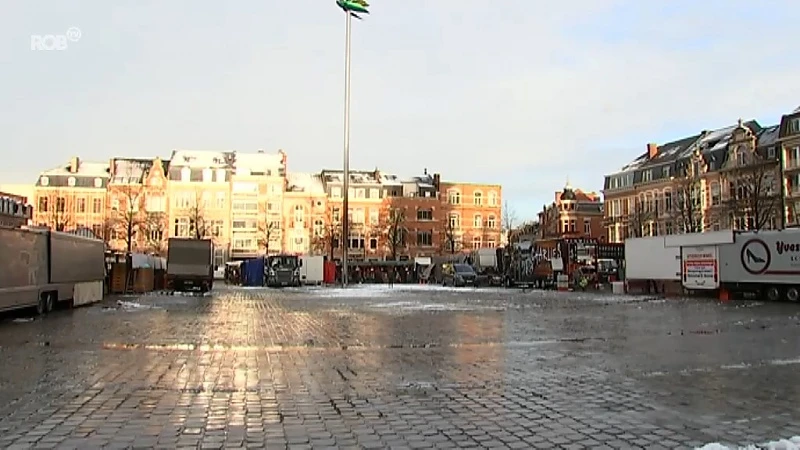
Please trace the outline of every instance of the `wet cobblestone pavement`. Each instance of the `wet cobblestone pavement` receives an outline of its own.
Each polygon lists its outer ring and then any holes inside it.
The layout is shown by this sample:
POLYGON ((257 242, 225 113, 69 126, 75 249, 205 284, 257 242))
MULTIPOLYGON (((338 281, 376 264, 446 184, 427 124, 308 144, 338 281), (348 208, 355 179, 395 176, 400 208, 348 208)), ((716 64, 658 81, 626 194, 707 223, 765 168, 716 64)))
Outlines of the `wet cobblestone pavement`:
POLYGON ((389 288, 268 290, 221 288, 209 297, 146 295, 58 313, 28 322, 5 317, 0 325, 0 448, 439 448, 690 448, 712 442, 747 444, 800 435, 800 305, 748 302, 721 304, 704 300, 653 300, 569 293, 398 287, 389 288))

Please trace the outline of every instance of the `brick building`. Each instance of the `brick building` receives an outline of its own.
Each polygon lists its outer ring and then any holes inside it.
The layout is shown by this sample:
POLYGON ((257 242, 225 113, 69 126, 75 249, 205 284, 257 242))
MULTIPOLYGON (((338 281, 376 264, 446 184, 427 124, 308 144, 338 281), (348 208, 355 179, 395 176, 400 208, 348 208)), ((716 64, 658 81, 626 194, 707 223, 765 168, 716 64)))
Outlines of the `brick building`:
POLYGON ((606 176, 604 187, 605 205, 604 210, 606 231, 609 242, 620 242, 629 237, 664 235, 724 229, 766 229, 780 226, 780 204, 778 134, 778 126, 763 127, 755 121, 744 122, 740 120, 737 124, 687 137, 663 144, 648 144, 646 152, 617 172, 606 176))
POLYGON ((463 183, 453 182, 441 182, 440 193, 445 211, 446 218, 441 225, 441 243, 443 252, 456 252, 487 247, 497 247, 501 240, 501 186, 492 184, 463 183))
MULTIPOLYGON (((441 248, 441 224, 447 218, 446 211, 439 195, 441 182, 439 174, 428 175, 427 170, 422 176, 410 178, 402 181, 402 195, 389 198, 383 217, 386 229, 391 227, 388 211, 394 210, 402 212, 402 237, 401 244, 397 250, 398 259, 413 259, 419 257, 429 257, 438 253, 441 248)), ((384 234, 392 231, 384 229, 384 234)))
POLYGON ((586 192, 579 189, 573 189, 568 182, 564 189, 555 193, 554 200, 550 205, 546 205, 538 215, 539 224, 538 237, 543 239, 554 238, 592 238, 606 240, 603 211, 603 203, 598 192, 586 192))

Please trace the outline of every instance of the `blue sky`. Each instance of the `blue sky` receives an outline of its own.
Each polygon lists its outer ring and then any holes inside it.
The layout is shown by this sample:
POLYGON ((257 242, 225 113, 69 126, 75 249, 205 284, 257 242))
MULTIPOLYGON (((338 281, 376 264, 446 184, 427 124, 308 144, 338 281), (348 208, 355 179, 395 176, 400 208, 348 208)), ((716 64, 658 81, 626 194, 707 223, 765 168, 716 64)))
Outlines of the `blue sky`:
MULTIPOLYGON (((419 174, 425 168, 452 180, 501 183, 506 197, 521 218, 532 217, 569 178, 574 187, 600 190, 604 176, 643 152, 648 141, 660 142, 733 123, 740 117, 770 124, 800 104, 800 67, 796 27, 800 20, 800 3, 793 1, 718 1, 507 0, 501 3, 475 0, 441 0, 418 2, 373 0, 371 17, 354 25, 351 168, 378 168, 404 175, 419 174)), ((148 1, 2 1, 4 14, 0 21, 0 147, 5 158, 0 171, 1 183, 32 182, 39 171, 65 162, 74 154, 88 160, 105 160, 113 156, 169 155, 172 149, 287 150, 290 170, 307 171, 341 167, 342 137, 344 18, 332 0, 148 1), (82 36, 62 51, 31 51, 31 34, 64 34, 69 27, 79 27, 82 36)))

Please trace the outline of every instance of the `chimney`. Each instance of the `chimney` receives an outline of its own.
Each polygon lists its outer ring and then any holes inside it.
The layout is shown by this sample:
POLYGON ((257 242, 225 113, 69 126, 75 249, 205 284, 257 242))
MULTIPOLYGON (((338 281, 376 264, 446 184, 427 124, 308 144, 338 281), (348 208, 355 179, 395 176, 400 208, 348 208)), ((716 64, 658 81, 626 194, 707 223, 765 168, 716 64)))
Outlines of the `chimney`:
POLYGON ((376 167, 373 173, 374 176, 376 180, 380 181, 381 179, 381 174, 380 170, 376 167))
POLYGON ((70 158, 69 172, 74 174, 78 172, 80 164, 80 160, 77 156, 70 158))
POLYGON ((434 173, 433 176, 433 182, 434 188, 437 193, 440 192, 440 174, 438 173, 434 173))
POLYGON ((649 159, 652 159, 657 156, 658 152, 658 145, 654 143, 648 143, 647 146, 649 159))
POLYGON ((424 175, 427 176, 428 174, 427 168, 424 168, 424 175))

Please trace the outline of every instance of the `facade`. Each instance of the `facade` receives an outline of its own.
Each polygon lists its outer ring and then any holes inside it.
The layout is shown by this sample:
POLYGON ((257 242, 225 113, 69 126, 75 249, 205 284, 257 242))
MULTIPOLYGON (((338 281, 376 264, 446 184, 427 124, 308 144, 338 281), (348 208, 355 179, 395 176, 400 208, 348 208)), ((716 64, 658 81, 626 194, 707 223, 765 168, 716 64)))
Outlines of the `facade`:
POLYGON ((163 161, 159 158, 114 158, 109 163, 110 177, 107 189, 107 207, 104 237, 110 249, 121 252, 130 251, 165 255, 169 223, 169 207, 167 195, 167 171, 169 167, 169 161, 163 161))
MULTIPOLYGON (((214 241, 216 265, 221 265, 233 256, 232 247, 250 248, 252 244, 240 241, 232 245, 235 236, 230 232, 231 208, 231 177, 235 167, 236 154, 231 152, 197 151, 176 150, 172 154, 167 172, 168 184, 167 190, 169 201, 168 209, 169 237, 180 237, 210 238, 214 241)), ((257 205, 252 205, 254 218, 257 211, 257 205)))
POLYGON ((603 204, 599 194, 595 192, 585 192, 579 189, 574 189, 567 183, 563 190, 555 193, 554 202, 544 207, 538 218, 539 222, 538 237, 543 239, 554 238, 591 238, 606 241, 606 235, 604 223, 603 204))
POLYGON ((617 173, 606 176, 603 193, 605 197, 604 214, 608 242, 620 242, 629 237, 664 235, 724 229, 766 229, 780 226, 779 158, 776 147, 778 126, 763 127, 755 121, 744 122, 740 120, 738 124, 684 138, 661 145, 652 143, 647 145, 647 151, 617 173))
POLYGON ((18 228, 27 224, 32 217, 33 209, 28 203, 27 197, 17 195, 0 191, 0 227, 18 228))
MULTIPOLYGON (((232 153, 231 181, 230 186, 230 221, 231 227, 230 246, 230 257, 235 258, 249 258, 264 254, 268 251, 274 253, 282 250, 283 236, 282 218, 284 205, 283 200, 286 171, 286 156, 282 150, 275 154, 259 153, 232 153)), ((218 191, 215 196, 222 196, 218 191)))
POLYGON ((497 247, 501 240, 501 185, 448 182, 441 182, 441 192, 446 218, 441 226, 441 234, 442 252, 456 252, 487 247, 497 247))
POLYGON ((785 201, 782 206, 786 226, 795 227, 800 226, 800 107, 789 114, 783 116, 779 128, 779 148, 781 156, 782 172, 782 186, 785 201))
POLYGON ((284 239, 281 247, 292 253, 304 253, 330 256, 330 242, 328 242, 329 231, 333 225, 328 210, 328 205, 326 191, 320 174, 298 173, 289 173, 286 178, 287 186, 284 194, 283 213, 281 225, 284 231, 284 239))
POLYGON ((67 164, 42 172, 34 185, 34 209, 32 223, 37 226, 48 227, 57 231, 91 230, 94 235, 101 238, 105 235, 106 221, 106 196, 109 179, 109 167, 107 162, 85 162, 74 156, 67 164))
POLYGON ((389 259, 393 257, 399 260, 412 260, 418 257, 429 257, 439 253, 442 237, 440 231, 442 222, 446 217, 444 206, 439 195, 441 182, 439 174, 428 175, 427 171, 421 176, 401 181, 402 190, 401 195, 387 199, 388 204, 382 215, 382 219, 387 248, 385 256, 389 259), (395 226, 392 222, 390 211, 400 212, 402 219, 395 226), (392 253, 392 240, 396 243, 394 257, 392 253), (397 236, 393 240, 390 236, 397 236))
MULTIPOLYGON (((386 174, 377 169, 373 171, 350 171, 349 191, 348 202, 350 236, 343 241, 348 247, 349 260, 382 260, 387 252, 382 217, 389 199, 402 195, 402 184, 396 175, 386 174)), ((328 247, 333 247, 334 260, 342 258, 342 246, 339 239, 343 209, 343 172, 336 170, 323 170, 320 175, 328 198, 328 222, 332 224, 328 238, 328 247)))

